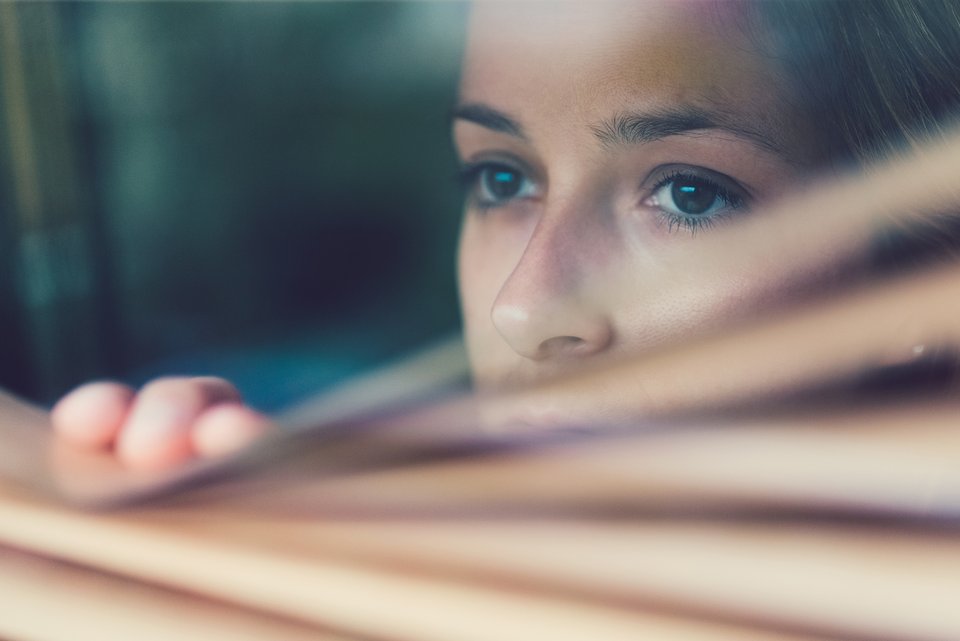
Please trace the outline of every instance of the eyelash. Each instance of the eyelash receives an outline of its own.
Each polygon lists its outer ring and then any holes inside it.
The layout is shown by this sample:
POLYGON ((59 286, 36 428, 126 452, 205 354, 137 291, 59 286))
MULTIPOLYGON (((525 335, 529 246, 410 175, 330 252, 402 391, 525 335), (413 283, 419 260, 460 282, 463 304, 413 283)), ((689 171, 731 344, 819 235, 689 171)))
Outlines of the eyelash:
POLYGON ((484 212, 505 205, 511 201, 522 197, 514 196, 500 200, 484 200, 480 194, 481 180, 485 173, 498 171, 515 174, 525 181, 530 181, 527 171, 504 161, 483 160, 465 163, 458 172, 457 180, 461 186, 469 192, 469 196, 473 201, 473 205, 484 212))
MULTIPOLYGON (((654 209, 662 221, 666 223, 669 233, 682 228, 688 230, 692 235, 746 209, 748 204, 748 197, 744 190, 731 179, 721 175, 715 178, 705 174, 708 170, 675 169, 657 181, 642 202, 654 209), (666 187, 677 182, 696 183, 716 192, 714 198, 726 206, 726 210, 707 214, 685 214, 666 210, 656 199, 658 193, 666 187)), ((480 192, 483 187, 481 181, 488 172, 499 172, 514 174, 522 181, 530 182, 526 171, 504 161, 483 160, 465 163, 458 173, 458 181, 462 187, 468 190, 474 206, 482 212, 504 206, 515 200, 530 197, 529 195, 513 195, 502 198, 484 198, 480 192)))
POLYGON ((660 190, 669 185, 679 182, 698 182, 716 190, 716 198, 729 207, 729 210, 708 215, 684 215, 667 211, 662 207, 656 204, 652 205, 656 210, 662 221, 667 224, 668 232, 673 232, 682 228, 687 230, 693 235, 702 230, 710 228, 729 217, 748 209, 748 198, 746 194, 739 194, 735 191, 743 191, 742 188, 723 185, 725 181, 717 180, 696 171, 676 169, 663 177, 651 188, 650 195, 643 200, 644 204, 650 202, 660 190))

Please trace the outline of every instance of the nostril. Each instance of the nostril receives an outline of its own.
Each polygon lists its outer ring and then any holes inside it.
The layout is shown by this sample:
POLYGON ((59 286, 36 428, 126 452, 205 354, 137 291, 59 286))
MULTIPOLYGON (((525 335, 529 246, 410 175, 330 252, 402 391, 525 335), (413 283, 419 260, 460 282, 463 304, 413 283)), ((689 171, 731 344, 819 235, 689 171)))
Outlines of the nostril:
POLYGON ((538 361, 553 358, 577 358, 589 356, 608 348, 612 341, 613 329, 610 320, 603 311, 584 306, 577 298, 568 295, 536 293, 522 297, 514 291, 509 297, 504 289, 498 297, 491 311, 491 320, 495 329, 517 355, 529 360, 538 361))
POLYGON ((574 355, 583 351, 588 347, 586 341, 582 338, 575 336, 555 336, 541 343, 538 352, 541 357, 569 355, 574 355))

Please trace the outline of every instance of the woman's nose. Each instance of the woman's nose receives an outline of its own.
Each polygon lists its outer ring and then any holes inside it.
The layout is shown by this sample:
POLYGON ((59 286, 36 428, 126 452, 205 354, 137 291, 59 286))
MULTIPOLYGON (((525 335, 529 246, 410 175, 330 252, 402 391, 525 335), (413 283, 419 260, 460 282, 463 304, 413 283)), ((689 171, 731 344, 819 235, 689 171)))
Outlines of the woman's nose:
POLYGON ((597 277, 608 248, 596 234, 586 237, 561 221, 548 221, 544 216, 535 228, 519 261, 503 285, 494 303, 491 315, 496 329, 517 354, 532 360, 584 357, 604 351, 613 340, 613 329, 605 296, 597 277))

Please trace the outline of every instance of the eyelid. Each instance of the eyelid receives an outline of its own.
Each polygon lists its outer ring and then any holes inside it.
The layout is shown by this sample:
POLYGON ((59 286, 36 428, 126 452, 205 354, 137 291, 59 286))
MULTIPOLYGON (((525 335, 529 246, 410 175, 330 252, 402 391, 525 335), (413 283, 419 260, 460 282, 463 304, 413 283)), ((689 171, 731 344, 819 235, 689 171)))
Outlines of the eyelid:
POLYGON ((532 180, 539 183, 541 182, 539 174, 532 165, 516 154, 507 151, 497 150, 491 150, 487 151, 482 151, 471 154, 460 162, 463 170, 474 168, 486 165, 496 165, 498 164, 508 166, 522 173, 532 180))
MULTIPOLYGON (((698 232, 725 221, 736 215, 748 212, 754 199, 750 189, 728 175, 704 167, 674 163, 657 166, 644 180, 641 203, 652 210, 653 214, 671 231, 685 229, 694 235, 698 232), (683 180, 692 180, 711 185, 719 191, 714 198, 720 198, 727 205, 713 211, 704 211, 696 214, 679 211, 676 205, 672 207, 660 201, 661 193, 672 184, 683 180)), ((674 200, 673 196, 669 195, 670 202, 674 200)))
POLYGON ((669 177, 678 173, 689 174, 710 181, 727 190, 741 193, 748 204, 756 199, 754 190, 742 182, 724 173, 698 165, 681 163, 668 163, 659 165, 651 170, 641 183, 641 189, 651 191, 669 177))
POLYGON ((459 181, 463 187, 470 190, 469 196, 472 205, 484 210, 506 206, 512 202, 519 200, 529 200, 542 194, 543 184, 527 162, 513 153, 498 150, 479 152, 471 155, 462 162, 458 173, 459 181), (518 173, 536 189, 536 195, 510 199, 502 202, 490 203, 485 202, 476 195, 477 183, 483 172, 496 167, 503 167, 518 173))

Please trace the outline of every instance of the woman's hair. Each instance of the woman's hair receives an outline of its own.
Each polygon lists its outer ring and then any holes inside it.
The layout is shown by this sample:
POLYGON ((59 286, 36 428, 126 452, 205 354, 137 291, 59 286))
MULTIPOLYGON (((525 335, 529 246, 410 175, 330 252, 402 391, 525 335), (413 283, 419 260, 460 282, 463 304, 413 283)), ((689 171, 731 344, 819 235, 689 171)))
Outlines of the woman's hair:
MULTIPOLYGON (((753 5, 775 56, 788 76, 800 112, 818 127, 822 161, 837 166, 860 166, 935 139, 960 121, 960 0, 759 0, 753 5)), ((960 211, 945 211, 879 229, 869 245, 868 257, 873 274, 899 273, 934 262, 960 259, 960 211)), ((907 387, 930 390, 937 384, 955 384, 960 377, 960 360, 953 351, 933 350, 922 358, 903 365, 881 369, 858 383, 861 391, 887 393, 907 387)))
POLYGON ((861 162, 936 136, 960 112, 960 3, 956 0, 766 0, 755 5, 773 38, 775 53, 793 81, 799 106, 823 132, 822 148, 828 159, 838 163, 861 162))
MULTIPOLYGON (((960 112, 960 2, 956 0, 759 0, 754 5, 766 42, 791 83, 797 110, 817 126, 822 161, 836 166, 862 165, 935 138, 956 122, 960 112)), ((886 228, 872 239, 870 257, 874 272, 899 272, 937 260, 960 258, 960 217, 953 211, 886 228)))

